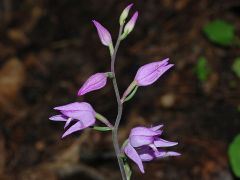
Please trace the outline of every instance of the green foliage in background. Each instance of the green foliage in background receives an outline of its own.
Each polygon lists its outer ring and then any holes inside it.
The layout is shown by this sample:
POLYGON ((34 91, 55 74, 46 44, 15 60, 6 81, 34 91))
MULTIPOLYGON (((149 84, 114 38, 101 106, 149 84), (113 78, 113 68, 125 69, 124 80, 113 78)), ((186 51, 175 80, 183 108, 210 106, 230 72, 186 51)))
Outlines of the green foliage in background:
POLYGON ((232 65, 232 69, 239 78, 240 78, 240 57, 238 57, 238 59, 237 57, 232 65))
POLYGON ((198 79, 203 82, 207 80, 210 72, 210 68, 208 67, 207 60, 205 57, 201 57, 197 60, 196 69, 196 74, 198 79))
POLYGON ((211 41, 214 43, 225 46, 228 46, 233 44, 236 38, 234 33, 235 29, 234 25, 227 22, 223 20, 218 19, 213 21, 212 21, 208 23, 208 24, 204 26, 203 30, 206 35, 210 41, 211 41))
POLYGON ((230 164, 234 173, 237 177, 240 177, 240 133, 239 136, 238 134, 230 145, 228 151, 229 158, 230 162, 230 164))

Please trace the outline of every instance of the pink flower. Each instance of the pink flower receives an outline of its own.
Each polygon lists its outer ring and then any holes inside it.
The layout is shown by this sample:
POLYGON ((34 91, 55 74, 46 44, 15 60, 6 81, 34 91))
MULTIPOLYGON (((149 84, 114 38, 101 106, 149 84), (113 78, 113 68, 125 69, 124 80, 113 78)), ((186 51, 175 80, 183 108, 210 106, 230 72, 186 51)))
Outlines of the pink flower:
POLYGON ((168 64, 169 58, 168 58, 161 61, 153 62, 145 65, 139 68, 139 70, 138 70, 134 80, 135 80, 138 86, 145 86, 153 84, 155 81, 169 69, 174 65, 172 64, 168 64))
POLYGON ((61 121, 66 122, 64 128, 65 128, 70 125, 71 122, 75 122, 74 123, 70 128, 68 128, 62 136, 62 138, 63 138, 77 131, 79 131, 95 124, 96 118, 95 120, 96 113, 92 107, 89 103, 84 102, 78 103, 80 102, 76 102, 54 108, 54 109, 59 111, 62 113, 61 114, 50 117, 49 119, 53 121, 61 121))
POLYGON ((97 29, 98 34, 103 45, 107 46, 111 46, 112 44, 112 39, 110 34, 109 31, 98 22, 94 20, 92 21, 97 29))
POLYGON ((143 162, 149 161, 170 156, 179 156, 180 154, 176 152, 172 151, 165 151, 161 148, 166 147, 170 147, 174 146, 178 144, 177 142, 172 142, 164 140, 159 137, 162 133, 162 129, 161 131, 162 125, 159 125, 151 128, 141 127, 137 127, 132 129, 127 143, 123 149, 123 150, 127 156, 137 164, 141 172, 144 173, 144 169, 143 162))
POLYGON ((83 85, 78 92, 78 96, 80 96, 92 91, 94 91, 102 88, 106 85, 107 79, 107 74, 105 73, 97 73, 93 75, 88 78, 87 80, 83 85))

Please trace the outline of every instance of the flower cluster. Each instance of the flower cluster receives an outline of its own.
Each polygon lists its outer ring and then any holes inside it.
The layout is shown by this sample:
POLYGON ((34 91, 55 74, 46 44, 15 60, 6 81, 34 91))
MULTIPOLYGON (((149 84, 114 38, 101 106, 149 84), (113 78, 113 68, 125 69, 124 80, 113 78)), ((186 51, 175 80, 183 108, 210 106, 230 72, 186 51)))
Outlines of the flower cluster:
POLYGON ((165 151, 161 148, 164 147, 169 147, 174 146, 178 144, 177 142, 173 142, 167 141, 159 137, 162 133, 162 130, 159 129, 163 127, 163 125, 159 125, 151 128, 141 127, 137 127, 132 129, 126 144, 123 147, 122 151, 132 160, 137 164, 141 172, 144 173, 144 169, 142 161, 143 162, 150 161, 156 159, 162 158, 170 156, 179 156, 180 154, 176 152, 170 151, 165 151))
MULTIPOLYGON (((124 171, 129 180, 130 178, 129 167, 127 162, 123 162, 118 144, 117 135, 118 126, 121 118, 123 104, 134 96, 138 88, 148 86, 155 82, 167 71, 175 65, 169 63, 169 58, 161 60, 159 60, 144 65, 139 68, 133 80, 124 92, 122 96, 120 96, 115 76, 114 68, 111 67, 111 72, 99 72, 94 74, 89 77, 79 90, 77 94, 79 96, 98 90, 104 87, 107 83, 108 78, 112 80, 118 104, 118 115, 115 124, 113 125, 102 115, 96 112, 90 104, 86 102, 75 102, 65 105, 56 107, 53 109, 59 111, 59 114, 48 118, 52 121, 60 121, 65 122, 64 131, 62 138, 63 138, 75 132, 91 127, 99 131, 106 131, 111 130, 113 134, 113 139, 115 151, 117 156, 123 179, 125 178, 124 171), (105 126, 97 126, 96 120, 99 120, 100 122, 105 124, 105 126)), ((164 140, 160 138, 162 125, 151 127, 152 128, 138 127, 132 129, 128 139, 127 139, 122 147, 122 153, 125 158, 129 158, 137 164, 141 172, 144 173, 143 162, 165 157, 170 156, 177 156, 181 154, 171 151, 164 151, 162 147, 169 147, 177 145, 177 143, 164 140)), ((95 20, 92 21, 96 29, 101 42, 103 45, 108 47, 110 52, 112 62, 114 64, 118 47, 121 41, 125 39, 133 30, 138 17, 138 12, 136 11, 132 16, 128 22, 126 22, 129 12, 133 5, 134 4, 129 4, 123 11, 119 19, 120 29, 118 38, 115 47, 113 44, 110 32, 101 24, 95 20)))

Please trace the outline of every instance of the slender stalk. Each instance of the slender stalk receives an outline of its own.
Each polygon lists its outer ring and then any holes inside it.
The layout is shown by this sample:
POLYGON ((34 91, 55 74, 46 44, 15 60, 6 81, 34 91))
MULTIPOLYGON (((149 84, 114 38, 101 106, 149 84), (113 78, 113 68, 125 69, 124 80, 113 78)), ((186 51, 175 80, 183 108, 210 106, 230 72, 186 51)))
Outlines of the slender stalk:
POLYGON ((103 123, 107 126, 112 129, 114 128, 112 124, 106 119, 108 118, 106 118, 102 115, 98 113, 97 112, 95 116, 96 118, 97 119, 103 123))
POLYGON ((122 159, 121 157, 121 153, 118 141, 118 129, 120 122, 121 119, 123 106, 122 105, 118 87, 115 74, 115 66, 116 54, 120 44, 122 31, 123 30, 123 26, 121 24, 119 31, 118 39, 117 40, 113 53, 111 53, 111 71, 113 76, 112 80, 115 93, 118 106, 118 111, 114 126, 112 133, 112 137, 114 148, 117 158, 121 173, 122 178, 123 180, 127 180, 124 168, 124 164, 122 159))

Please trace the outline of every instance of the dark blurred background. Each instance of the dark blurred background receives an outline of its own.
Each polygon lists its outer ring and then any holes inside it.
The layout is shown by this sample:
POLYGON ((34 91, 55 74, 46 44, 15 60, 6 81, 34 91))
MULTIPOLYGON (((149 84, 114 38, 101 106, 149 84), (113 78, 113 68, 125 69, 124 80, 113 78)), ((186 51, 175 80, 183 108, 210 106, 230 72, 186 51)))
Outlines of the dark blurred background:
POLYGON ((121 143, 127 137, 131 128, 138 125, 149 126, 159 124, 164 124, 164 138, 174 141, 178 141, 179 145, 171 149, 182 153, 181 157, 164 159, 145 164, 146 172, 143 176, 133 163, 133 180, 141 180, 145 179, 186 180, 200 179, 209 180, 231 180, 235 178, 230 166, 227 153, 229 144, 240 131, 240 79, 232 69, 232 65, 235 59, 240 56, 239 45, 222 46, 210 41, 203 31, 205 25, 215 19, 220 19, 231 23, 235 28, 235 35, 240 37, 240 0, 140 0, 136 1, 102 0, 89 0, 85 1, 75 0, 0 0, 0 7, 0 180, 38 180, 42 179, 51 180, 59 179, 64 180, 80 180, 120 179, 119 170, 112 146, 111 133, 105 132, 101 133, 88 129, 62 140, 63 124, 50 122, 48 118, 55 113, 53 107, 76 101, 89 101, 96 110, 113 122, 116 116, 116 102, 110 80, 105 88, 80 98, 76 96, 78 89, 92 73, 110 71, 110 59, 107 48, 101 44, 91 20, 95 19, 102 23, 111 33, 115 42, 119 27, 118 19, 123 9, 130 3, 134 3, 131 13, 139 10, 139 18, 134 30, 121 45, 118 54, 116 67, 118 80, 121 94, 133 79, 138 68, 147 63, 169 57, 171 62, 175 64, 174 68, 161 77, 154 85, 147 87, 140 87, 134 99, 124 104, 124 113, 119 132, 121 143))

